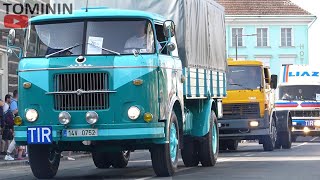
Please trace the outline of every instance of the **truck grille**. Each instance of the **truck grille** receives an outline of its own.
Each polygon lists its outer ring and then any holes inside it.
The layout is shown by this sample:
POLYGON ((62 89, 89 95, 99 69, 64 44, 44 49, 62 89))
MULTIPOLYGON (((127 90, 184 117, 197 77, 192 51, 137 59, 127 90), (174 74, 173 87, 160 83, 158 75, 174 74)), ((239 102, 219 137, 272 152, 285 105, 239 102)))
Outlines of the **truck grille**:
POLYGON ((72 74, 58 74, 54 76, 54 83, 55 81, 54 88, 55 92, 54 97, 54 106, 55 110, 95 110, 104 109, 108 108, 108 94, 104 92, 98 92, 101 91, 108 90, 107 85, 107 73, 74 73, 72 74))
POLYGON ((293 110, 295 111, 290 111, 292 115, 292 117, 320 117, 320 111, 318 110, 293 110))
POLYGON ((255 118, 259 118, 260 116, 260 110, 259 103, 245 103, 241 104, 224 104, 223 107, 223 119, 242 119, 255 118))

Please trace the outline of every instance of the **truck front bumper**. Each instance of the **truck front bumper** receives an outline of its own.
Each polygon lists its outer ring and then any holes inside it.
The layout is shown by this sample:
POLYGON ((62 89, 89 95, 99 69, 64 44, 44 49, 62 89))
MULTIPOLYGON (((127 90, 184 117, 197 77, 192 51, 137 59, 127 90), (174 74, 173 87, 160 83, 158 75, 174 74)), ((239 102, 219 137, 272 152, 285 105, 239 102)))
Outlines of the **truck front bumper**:
MULTIPOLYGON (((164 141, 165 135, 165 123, 159 122, 160 123, 130 124, 96 125, 93 127, 90 125, 73 125, 69 127, 66 127, 62 125, 55 125, 51 126, 52 128, 52 142, 67 141, 97 141, 102 140, 100 141, 111 140, 132 140, 151 139, 157 141, 164 141), (66 137, 62 132, 66 129, 98 129, 98 136, 83 137, 66 137)), ((27 132, 28 126, 15 126, 15 141, 20 144, 27 144, 27 132)), ((31 127, 37 127, 36 125, 31 127)))
POLYGON ((261 138, 264 136, 269 135, 269 122, 267 121, 263 118, 255 118, 251 119, 238 119, 222 120, 218 120, 219 129, 219 133, 220 139, 229 139, 248 140, 253 140, 261 138), (250 126, 250 122, 252 122, 253 121, 258 122, 258 126, 254 127, 250 126))
POLYGON ((320 120, 320 119, 311 117, 297 118, 294 117, 292 121, 292 134, 296 136, 320 136, 320 127, 317 126, 316 128, 315 124, 316 124, 315 122, 320 120))

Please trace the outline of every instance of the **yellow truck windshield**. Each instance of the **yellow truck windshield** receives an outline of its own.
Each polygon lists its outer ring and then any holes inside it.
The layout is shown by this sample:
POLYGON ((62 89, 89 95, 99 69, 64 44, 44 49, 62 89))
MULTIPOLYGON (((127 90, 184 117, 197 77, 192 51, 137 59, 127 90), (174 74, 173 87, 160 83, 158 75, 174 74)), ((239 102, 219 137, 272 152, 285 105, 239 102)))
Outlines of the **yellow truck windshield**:
POLYGON ((228 72, 227 75, 227 90, 245 90, 245 89, 249 90, 253 90, 258 89, 261 87, 262 83, 261 68, 257 66, 229 66, 228 72))

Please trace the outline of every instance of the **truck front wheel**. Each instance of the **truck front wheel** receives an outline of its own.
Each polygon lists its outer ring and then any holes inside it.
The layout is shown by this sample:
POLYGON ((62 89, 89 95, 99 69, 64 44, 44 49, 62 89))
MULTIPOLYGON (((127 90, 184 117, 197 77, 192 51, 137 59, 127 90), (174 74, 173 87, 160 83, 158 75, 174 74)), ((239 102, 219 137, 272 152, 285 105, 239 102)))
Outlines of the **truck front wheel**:
POLYGON ((105 169, 110 167, 112 163, 112 156, 110 156, 110 153, 104 152, 92 152, 92 158, 94 163, 97 168, 101 169, 105 169))
POLYGON ((270 135, 265 136, 264 140, 263 141, 263 145, 264 151, 272 151, 274 150, 276 146, 277 136, 277 129, 274 121, 272 121, 270 133, 270 135))
POLYGON ((237 140, 228 140, 227 143, 227 148, 230 150, 236 151, 238 148, 239 141, 237 140))
POLYGON ((150 149, 151 153, 152 165, 155 172, 157 176, 163 177, 172 176, 177 168, 178 163, 179 141, 179 128, 177 118, 174 112, 172 112, 169 124, 169 135, 168 133, 169 139, 169 143, 158 145, 156 145, 150 149))
POLYGON ((35 177, 39 179, 48 179, 52 178, 56 175, 60 163, 60 159, 61 153, 54 150, 52 146, 48 145, 30 145, 28 146, 29 156, 29 160, 31 168, 32 171, 35 177))
POLYGON ((206 167, 213 166, 215 165, 217 160, 219 149, 219 143, 218 126, 217 119, 215 114, 212 110, 211 115, 210 122, 210 126, 208 134, 204 136, 202 141, 200 142, 200 146, 199 155, 201 164, 206 167))

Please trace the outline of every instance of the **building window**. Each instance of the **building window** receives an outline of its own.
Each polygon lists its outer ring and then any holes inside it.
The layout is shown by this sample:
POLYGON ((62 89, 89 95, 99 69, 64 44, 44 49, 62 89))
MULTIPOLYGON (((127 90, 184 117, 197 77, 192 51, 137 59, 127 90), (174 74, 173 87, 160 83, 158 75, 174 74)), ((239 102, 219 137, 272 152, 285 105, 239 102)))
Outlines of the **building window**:
POLYGON ((238 41, 238 46, 243 46, 243 40, 242 36, 243 32, 243 28, 232 28, 232 46, 235 47, 236 47, 236 34, 237 36, 238 41))
POLYGON ((268 28, 257 28, 257 46, 260 47, 264 47, 268 46, 268 28))
POLYGON ((292 44, 292 28, 281 28, 281 46, 292 46, 293 42, 292 44))
POLYGON ((291 65, 297 64, 296 63, 296 58, 294 57, 280 57, 280 62, 282 66, 291 65))

